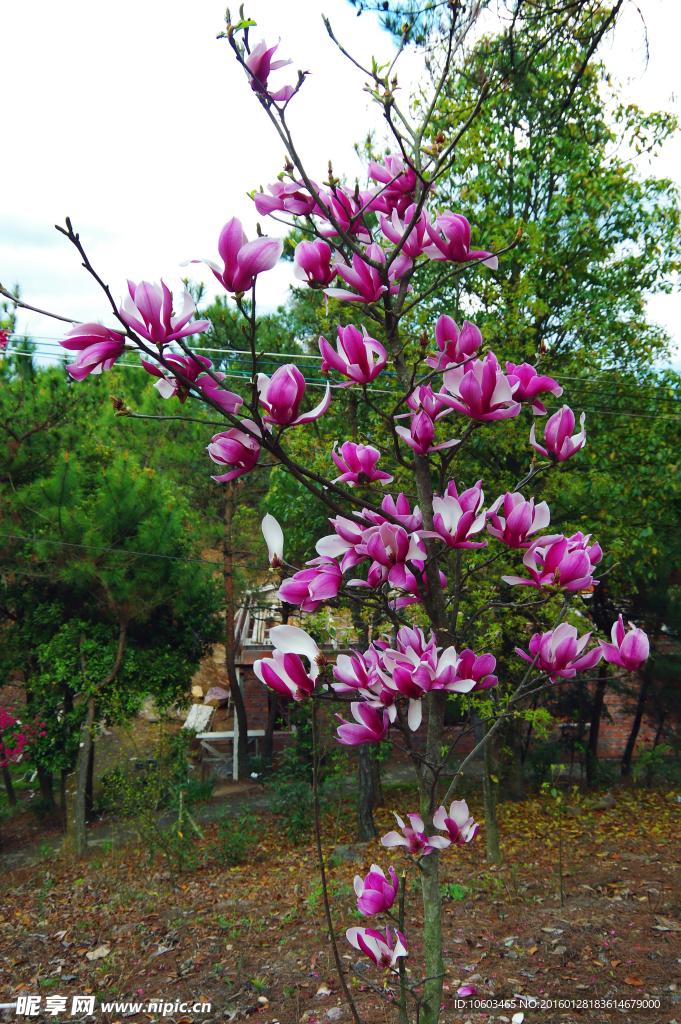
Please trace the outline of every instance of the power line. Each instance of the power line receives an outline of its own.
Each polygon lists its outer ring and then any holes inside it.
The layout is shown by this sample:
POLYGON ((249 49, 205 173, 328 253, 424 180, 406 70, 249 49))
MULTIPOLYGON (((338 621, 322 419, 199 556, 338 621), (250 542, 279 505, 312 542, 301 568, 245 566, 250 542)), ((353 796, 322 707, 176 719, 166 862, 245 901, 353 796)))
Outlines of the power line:
POLYGON ((142 552, 119 548, 103 547, 77 543, 66 542, 40 537, 29 537, 0 533, 0 537, 35 543, 46 543, 64 547, 69 547, 128 555, 193 563, 199 563, 232 568, 243 568, 258 569, 264 571, 264 567, 238 563, 228 563, 224 561, 216 561, 178 556, 173 556, 147 552, 142 552))

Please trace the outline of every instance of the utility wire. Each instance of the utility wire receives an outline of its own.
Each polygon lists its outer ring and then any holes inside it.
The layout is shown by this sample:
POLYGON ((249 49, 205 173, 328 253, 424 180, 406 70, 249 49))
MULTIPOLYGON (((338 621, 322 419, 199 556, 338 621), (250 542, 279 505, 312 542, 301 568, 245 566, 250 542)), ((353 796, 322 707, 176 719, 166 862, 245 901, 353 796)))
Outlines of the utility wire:
POLYGON ((45 543, 65 547, 69 547, 128 555, 133 555, 140 557, 152 558, 213 565, 232 568, 242 568, 259 569, 264 571, 264 567, 238 563, 228 563, 224 561, 215 561, 203 559, 174 556, 117 548, 105 547, 76 543, 66 542, 40 537, 29 537, 0 533, 0 537, 34 543, 45 543))

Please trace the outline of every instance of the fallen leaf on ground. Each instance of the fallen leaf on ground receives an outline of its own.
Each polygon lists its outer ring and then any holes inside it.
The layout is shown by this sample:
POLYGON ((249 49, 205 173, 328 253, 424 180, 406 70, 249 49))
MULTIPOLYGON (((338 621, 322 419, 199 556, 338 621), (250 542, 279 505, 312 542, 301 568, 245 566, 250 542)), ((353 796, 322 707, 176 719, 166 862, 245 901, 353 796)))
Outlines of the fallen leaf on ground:
POLYGON ((624 979, 625 984, 637 987, 641 987, 644 981, 635 975, 627 975, 624 979))
POLYGON ((610 962, 610 966, 614 968, 621 964, 622 960, 616 959, 611 961, 610 962))
POLYGON ((86 958, 91 961, 98 959, 102 959, 108 955, 110 951, 110 947, 105 945, 101 945, 94 950, 86 953, 86 958))

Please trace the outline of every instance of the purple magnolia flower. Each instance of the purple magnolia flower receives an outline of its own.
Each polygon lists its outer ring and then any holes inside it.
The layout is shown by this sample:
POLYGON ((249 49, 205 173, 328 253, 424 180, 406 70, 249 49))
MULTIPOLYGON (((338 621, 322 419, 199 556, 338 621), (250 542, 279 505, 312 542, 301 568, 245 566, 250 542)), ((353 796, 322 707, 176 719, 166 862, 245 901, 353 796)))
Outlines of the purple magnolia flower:
POLYGON ((275 93, 268 90, 268 77, 271 71, 277 70, 292 63, 290 59, 273 61, 272 57, 278 47, 279 42, 273 46, 268 48, 265 40, 261 40, 244 60, 251 76, 251 86, 253 90, 267 96, 274 101, 288 101, 295 92, 294 86, 284 86, 275 93))
POLYGON ((316 610, 322 602, 337 596, 340 587, 342 583, 342 573, 338 564, 334 559, 326 557, 319 557, 305 563, 313 568, 299 571, 281 585, 277 595, 279 599, 293 605, 301 605, 301 612, 311 612, 316 610))
MULTIPOLYGON (((359 294, 342 289, 329 288, 324 291, 327 296, 354 302, 369 303, 378 302, 381 296, 389 287, 391 294, 399 293, 400 285, 394 283, 412 268, 412 261, 407 257, 400 254, 389 267, 389 286, 383 285, 378 270, 368 264, 355 253, 352 267, 338 264, 338 273, 346 283, 355 288, 359 294)), ((369 259, 385 264, 386 258, 382 248, 376 242, 367 246, 366 254, 369 259)))
POLYGON ((454 320, 447 315, 443 314, 439 318, 436 325, 435 336, 439 354, 428 356, 425 363, 436 369, 445 369, 452 364, 459 364, 474 354, 483 341, 481 330, 469 321, 465 320, 460 331, 454 320))
POLYGON ((479 829, 479 824, 474 822, 473 817, 469 815, 469 810, 465 800, 456 800, 451 803, 448 815, 444 806, 440 806, 433 816, 433 823, 436 828, 447 832, 452 844, 463 845, 469 843, 477 836, 479 829))
POLYGON ((484 548, 487 544, 487 540, 475 542, 471 538, 485 528, 486 514, 483 508, 484 498, 480 479, 475 485, 458 496, 455 483, 452 479, 448 485, 447 492, 444 497, 434 496, 433 501, 433 531, 419 531, 419 536, 444 540, 448 547, 473 549, 484 548))
POLYGON ((411 419, 410 427, 396 426, 395 430, 407 445, 414 449, 417 454, 426 454, 452 447, 459 443, 459 439, 453 439, 437 445, 433 445, 435 430, 433 421, 426 411, 422 407, 411 419))
MULTIPOLYGON (((213 377, 200 371, 212 367, 212 362, 204 356, 184 356, 168 355, 164 358, 171 368, 182 374, 185 378, 194 383, 224 411, 229 414, 237 414, 244 400, 238 395, 220 387, 218 381, 225 380, 225 374, 216 370, 213 377)), ((183 405, 190 393, 188 387, 176 377, 164 372, 165 368, 141 358, 141 362, 148 373, 159 378, 154 386, 165 400, 176 396, 183 405)))
POLYGON ((490 521, 487 526, 488 532, 508 546, 514 548, 528 547, 533 542, 528 539, 531 535, 547 528, 550 522, 550 511, 546 502, 541 502, 535 507, 533 497, 527 502, 519 492, 509 492, 499 497, 488 511, 487 515, 490 521), (497 515, 502 502, 504 510, 504 516, 497 515))
POLYGON ((66 366, 67 371, 73 379, 80 381, 91 373, 98 374, 111 369, 124 350, 125 336, 96 323, 88 322, 73 327, 67 334, 65 340, 60 341, 61 346, 69 350, 79 352, 75 362, 66 366))
MULTIPOLYGON (((373 207, 374 193, 370 191, 363 191, 356 197, 345 192, 343 188, 337 186, 329 194, 317 189, 322 205, 317 204, 313 212, 327 222, 332 216, 336 223, 345 233, 356 236, 359 241, 367 244, 371 243, 371 238, 364 222, 364 213, 373 207)), ((319 230, 323 235, 330 237, 338 234, 338 229, 332 222, 321 226, 319 230)))
POLYGON ((581 413, 580 422, 581 429, 579 433, 572 434, 575 427, 575 419, 574 414, 568 406, 563 406, 560 410, 548 419, 545 426, 545 448, 538 444, 535 439, 535 427, 533 423, 530 434, 530 444, 541 454, 558 462, 566 461, 586 444, 585 413, 581 413))
MULTIPOLYGON (((228 473, 211 477, 217 482, 225 482, 239 477, 252 470, 257 463, 261 445, 257 439, 236 428, 213 435, 211 443, 206 447, 210 457, 215 463, 236 467, 228 473)), ((259 428, 253 421, 246 419, 241 423, 255 433, 260 434, 259 428)))
POLYGON ((457 990, 457 995, 463 998, 466 998, 477 995, 477 991, 475 987, 471 985, 466 984, 461 986, 457 990))
POLYGON ((638 670, 649 656, 650 648, 648 636, 642 629, 636 627, 633 623, 629 622, 630 630, 626 632, 623 622, 623 618, 620 613, 617 621, 613 624, 611 636, 612 644, 602 641, 598 641, 606 661, 618 665, 628 671, 632 672, 638 670))
POLYGON ((388 689, 409 698, 407 721, 412 732, 420 727, 422 719, 422 697, 432 690, 445 689, 455 692, 469 692, 474 686, 474 680, 462 680, 457 678, 457 666, 459 659, 454 647, 449 647, 440 655, 441 648, 437 647, 433 635, 426 646, 421 630, 404 627, 397 635, 397 650, 387 649, 383 654, 378 670, 378 675, 388 689))
POLYGON ((336 352, 322 335, 319 339, 319 347, 322 357, 321 371, 326 374, 333 368, 353 381, 364 384, 375 380, 387 363, 387 354, 385 348, 377 341, 370 337, 364 326, 361 333, 352 324, 345 327, 338 326, 338 339, 336 352))
POLYGON ((517 416, 521 408, 520 403, 516 402, 513 395, 514 387, 500 369, 496 357, 490 351, 484 360, 476 359, 465 364, 448 369, 443 373, 443 382, 452 397, 447 399, 447 404, 458 411, 474 419, 484 421, 505 419, 517 416))
POLYGON ((361 554, 363 549, 366 554, 376 562, 390 571, 396 566, 407 561, 417 561, 425 559, 426 555, 425 549, 418 536, 414 534, 410 536, 404 528, 391 523, 385 522, 376 529, 365 531, 369 538, 359 546, 361 554))
POLYGON ((520 585, 540 587, 554 587, 569 591, 586 589, 597 583, 593 578, 593 567, 602 555, 600 547, 594 544, 590 550, 585 543, 573 543, 573 538, 567 539, 562 534, 541 538, 527 550, 523 558, 523 562, 529 572, 530 579, 514 576, 501 576, 503 580, 512 585, 520 585))
POLYGON ((357 724, 349 723, 338 714, 341 724, 337 729, 337 740, 344 745, 360 745, 382 741, 387 734, 389 723, 388 711, 383 711, 382 715, 367 703, 352 702, 350 706, 352 715, 357 724))
POLYGON ((416 181, 416 176, 413 166, 405 162, 401 156, 387 155, 383 165, 371 160, 368 165, 368 174, 371 179, 380 183, 383 187, 378 190, 378 198, 386 207, 386 213, 395 208, 400 216, 413 204, 416 181))
POLYGON ((370 916, 390 910, 394 903, 398 891, 399 883, 397 875, 392 866, 389 866, 390 880, 387 879, 382 869, 378 865, 373 865, 364 880, 357 874, 354 879, 354 889, 357 896, 357 909, 365 916, 370 916))
POLYGON ((356 927, 346 930, 346 938, 351 945, 365 954, 379 967, 385 969, 393 967, 397 959, 408 955, 405 936, 398 930, 394 929, 397 940, 393 949, 393 942, 389 927, 385 931, 385 940, 382 932, 372 929, 356 927))
POLYGON ((450 839, 436 835, 428 837, 425 834, 425 827, 422 817, 417 814, 407 814, 411 825, 407 827, 397 813, 393 813, 402 832, 401 836, 396 830, 388 833, 380 839, 383 846, 390 847, 405 846, 413 856, 426 856, 436 849, 445 849, 452 844, 450 839))
POLYGON ((534 415, 545 415, 547 410, 537 396, 543 393, 551 393, 558 398, 562 395, 563 389, 555 380, 547 376, 540 376, 531 364, 525 363, 518 365, 508 361, 505 366, 510 385, 518 382, 519 386, 514 393, 514 398, 518 401, 531 402, 534 415))
POLYGON ((353 520, 339 516, 330 520, 336 532, 320 539, 316 545, 317 552, 322 556, 342 558, 341 567, 343 571, 360 563, 368 557, 363 544, 367 530, 365 526, 353 520))
POLYGON ((271 689, 297 701, 302 700, 313 692, 319 672, 320 651, 313 639, 303 630, 298 627, 283 625, 270 628, 270 639, 274 648, 273 657, 254 661, 253 669, 257 677, 271 689), (310 663, 310 670, 306 672, 302 657, 306 657, 310 663))
POLYGON ((239 218, 231 218, 223 227, 218 240, 218 251, 223 263, 222 267, 210 259, 184 261, 180 266, 186 266, 190 263, 202 262, 210 268, 216 278, 228 292, 237 293, 250 289, 257 274, 272 269, 280 258, 283 248, 283 240, 260 236, 249 243, 239 218))
POLYGON ((548 674, 553 682, 559 677, 572 678, 578 670, 592 668, 600 661, 603 653, 598 647, 580 657, 592 634, 589 632, 578 639, 577 628, 567 623, 561 623, 555 630, 534 634, 529 643, 530 655, 517 646, 515 652, 531 664, 539 653, 536 665, 540 671, 548 674))
POLYGON ((429 224, 427 230, 430 238, 431 244, 424 249, 425 254, 433 260, 447 260, 455 262, 467 262, 473 260, 482 260, 483 264, 494 270, 498 268, 498 258, 487 251, 470 251, 471 228, 468 221, 464 216, 446 211, 436 218, 435 227, 429 224))
MULTIPOLYGON (((5 351, 9 343, 9 334, 7 330, 0 328, 0 351, 5 351)), ((79 326, 85 326, 84 324, 79 326)), ((95 325, 98 327, 101 325, 95 325)))
POLYGON ((314 287, 327 287, 337 275, 338 269, 336 261, 338 258, 327 243, 319 238, 313 241, 302 241, 297 244, 294 255, 294 276, 314 287))
POLYGON ((338 655, 333 670, 333 674, 337 682, 331 684, 333 689, 339 693, 344 693, 367 689, 375 681, 379 660, 379 653, 372 644, 364 654, 354 651, 349 655, 338 655))
POLYGON ((271 568, 279 568, 283 563, 283 550, 284 538, 282 529, 275 517, 268 513, 263 519, 261 525, 262 533, 268 548, 268 560, 271 568))
MULTIPOLYGON (((303 184, 295 181, 286 183, 278 181, 267 186, 269 194, 262 192, 254 192, 252 195, 257 211, 262 217, 277 211, 284 211, 293 215, 300 216, 310 215, 317 211, 317 203, 303 184)), ((313 181, 316 192, 320 195, 320 191, 313 181)))
MULTIPOLYGON (((416 258, 421 255, 428 243, 427 229, 430 224, 430 219, 427 211, 423 210, 400 250, 400 254, 412 258, 416 258)), ((397 209, 393 209, 390 219, 380 216, 381 229, 384 236, 396 245, 400 242, 416 211, 416 205, 412 204, 406 209, 402 220, 397 209)))
MULTIPOLYGON (((402 491, 395 500, 392 495, 386 495, 383 500, 381 508, 388 514, 399 520, 399 521, 409 533, 419 529, 422 525, 422 517, 418 506, 415 506, 413 514, 408 500, 402 491)), ((367 513, 374 518, 373 520, 379 525, 377 516, 373 513, 367 513)), ((386 521, 381 518, 381 522, 386 521)))
POLYGON ((158 345, 164 345, 172 341, 205 331, 210 325, 210 320, 198 320, 188 324, 195 311, 195 305, 188 291, 184 288, 184 299, 182 311, 178 316, 172 316, 172 294, 161 279, 160 285, 144 281, 137 284, 128 279, 128 293, 119 308, 119 313, 124 322, 146 340, 158 345))
POLYGON ((431 383, 417 387, 406 399, 405 403, 415 414, 422 410, 434 421, 438 420, 452 411, 446 403, 447 392, 443 386, 438 394, 433 392, 431 383))
POLYGON ((257 385, 261 403, 267 411, 265 420, 283 426, 293 426, 313 421, 321 416, 328 410, 331 398, 329 384, 321 402, 312 411, 298 415, 298 409, 306 389, 305 381, 299 369, 293 364, 286 364, 278 368, 270 379, 264 374, 258 374, 257 385))
POLYGON ((378 482, 384 485, 392 481, 393 477, 389 474, 376 468, 377 463, 380 457, 380 452, 371 446, 349 442, 345 442, 340 449, 340 457, 335 450, 337 442, 334 442, 334 448, 332 452, 332 458, 337 467, 342 470, 342 474, 331 482, 345 482, 350 486, 363 485, 373 482, 378 482))
POLYGON ((485 689, 497 687, 499 679, 493 674, 496 664, 496 660, 492 654, 488 653, 478 656, 472 651, 465 648, 461 653, 457 662, 455 676, 444 688, 454 692, 478 692, 485 689))

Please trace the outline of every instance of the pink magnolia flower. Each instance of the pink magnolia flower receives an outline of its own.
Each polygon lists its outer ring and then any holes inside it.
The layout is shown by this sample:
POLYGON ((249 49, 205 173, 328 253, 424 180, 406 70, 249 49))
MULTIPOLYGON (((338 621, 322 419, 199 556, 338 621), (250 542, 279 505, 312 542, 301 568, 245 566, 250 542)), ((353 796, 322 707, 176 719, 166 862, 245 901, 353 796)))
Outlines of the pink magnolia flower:
POLYGON ((349 194, 341 187, 337 186, 329 193, 317 190, 320 200, 313 212, 324 221, 330 221, 319 228, 322 234, 328 237, 336 236, 340 227, 346 234, 354 235, 359 241, 368 244, 372 241, 364 220, 364 214, 373 207, 374 194, 370 191, 361 191, 356 198, 354 194, 349 194), (335 224, 331 223, 330 218, 334 218, 335 224))
POLYGON ((475 987, 471 985, 465 984, 460 986, 457 990, 457 995, 463 998, 466 998, 477 995, 477 991, 475 987))
POLYGON ((327 243, 319 238, 312 241, 303 240, 296 245, 294 256, 294 277, 305 282, 314 287, 329 286, 338 273, 337 261, 338 257, 327 243))
POLYGON ((340 457, 335 450, 337 442, 334 442, 332 457, 337 467, 342 470, 342 474, 331 482, 346 482, 349 486, 364 485, 373 482, 378 482, 384 485, 392 481, 393 477, 389 474, 376 468, 377 463, 380 457, 380 452, 371 446, 349 442, 345 442, 340 449, 340 457))
POLYGON ((444 497, 434 496, 433 501, 433 510, 434 514, 432 531, 419 531, 419 536, 444 540, 448 547, 457 548, 478 549, 487 546, 487 541, 473 541, 471 537, 485 529, 486 514, 483 508, 484 496, 479 480, 474 488, 466 489, 459 498, 454 481, 450 481, 444 497))
POLYGON ((209 259, 183 261, 182 266, 186 266, 190 263, 202 262, 210 268, 216 278, 228 292, 238 293, 251 289, 255 277, 260 273, 272 269, 280 258, 283 248, 283 240, 260 236, 249 243, 239 218, 231 218, 223 227, 218 240, 218 251, 223 263, 223 267, 209 259))
POLYGON ((574 434, 575 420, 574 414, 568 406, 563 406, 560 410, 548 419, 545 426, 545 448, 538 444, 535 439, 535 424, 531 425, 530 444, 541 454, 558 462, 566 461, 586 444, 585 413, 581 414, 580 421, 581 431, 574 434))
POLYGON ((275 517, 268 513, 263 519, 261 525, 262 533, 268 548, 268 560, 271 568, 279 568, 283 563, 283 552, 284 538, 282 529, 275 517))
POLYGON ((354 889, 357 896, 357 909, 365 916, 370 916, 390 910, 394 903, 399 887, 398 877, 392 866, 389 866, 390 880, 387 879, 382 869, 378 865, 373 865, 364 880, 357 874, 354 879, 354 889))
POLYGON ((334 691, 340 693, 353 692, 366 689, 375 681, 379 658, 378 652, 372 644, 364 654, 354 651, 349 655, 339 654, 333 669, 333 674, 337 682, 331 684, 334 691))
POLYGON ((397 813, 393 812, 399 827, 403 831, 401 836, 396 830, 388 833, 380 839, 383 846, 390 847, 405 846, 413 856, 426 856, 436 849, 445 849, 452 844, 450 839, 436 835, 428 837, 425 834, 425 827, 422 817, 417 814, 407 814, 411 826, 405 826, 404 822, 397 813))
MULTIPOLYGON (((236 467, 228 473, 211 477, 217 482, 225 482, 239 477, 252 470, 257 463, 260 450, 260 442, 255 438, 235 427, 229 430, 215 434, 207 448, 210 457, 215 463, 236 467)), ((253 421, 246 419, 241 423, 256 434, 260 434, 259 428, 253 421)))
POLYGON ((453 411, 446 403, 447 392, 443 386, 439 393, 433 393, 431 384, 419 385, 405 400, 406 405, 415 413, 423 410, 434 422, 453 411))
POLYGON ((509 492, 499 497, 488 511, 487 515, 490 521, 487 526, 488 532, 511 548, 529 547, 532 542, 528 539, 531 535, 547 528, 550 522, 550 511, 546 502, 541 502, 535 507, 533 497, 527 502, 519 492, 509 492), (504 516, 497 515, 502 502, 504 510, 504 516))
POLYGON ((311 612, 317 609, 322 602, 336 597, 342 582, 342 572, 337 562, 331 558, 319 557, 305 563, 313 568, 298 571, 294 576, 282 583, 277 595, 279 599, 293 605, 301 605, 301 612, 311 612))
MULTIPOLYGON (((7 330, 0 328, 0 350, 4 351, 7 347, 9 343, 9 334, 7 330)), ((95 325, 98 327, 101 325, 95 325)))
POLYGON ((382 344, 370 337, 363 325, 361 334, 352 324, 345 327, 338 326, 338 342, 336 351, 322 335, 319 339, 319 347, 322 358, 321 371, 327 374, 333 368, 353 381, 364 384, 375 380, 387 363, 387 353, 382 344))
POLYGON ((178 316, 172 316, 172 294, 161 279, 160 285, 144 281, 136 284, 128 279, 128 295, 124 298, 119 310, 120 316, 129 326, 146 340, 158 345, 164 345, 172 341, 205 331, 210 325, 210 320, 199 320, 189 323, 195 311, 195 305, 188 291, 184 288, 184 299, 182 311, 178 316))
POLYGON ((464 320, 461 331, 453 319, 447 315, 443 314, 439 318, 436 325, 435 336, 439 354, 428 356, 425 363, 436 369, 444 369, 451 365, 460 363, 467 359, 477 351, 483 340, 481 331, 468 320, 464 320))
MULTIPOLYGON (((421 560, 426 558, 425 549, 418 536, 414 534, 410 536, 404 528, 391 523, 385 522, 375 530, 366 531, 369 536, 365 544, 360 545, 360 553, 363 547, 367 555, 382 566, 391 571, 396 566, 407 561, 421 560)), ((388 576, 390 580, 390 571, 388 576)))
POLYGON ((251 86, 253 90, 267 96, 277 102, 289 100, 295 91, 293 86, 284 86, 275 93, 268 90, 268 77, 271 71, 277 70, 292 63, 290 59, 273 61, 272 57, 280 43, 268 48, 266 43, 263 39, 250 53, 245 59, 245 63, 251 75, 251 86))
MULTIPOLYGON (((368 264, 355 253, 352 267, 338 264, 338 273, 346 283, 355 288, 358 294, 343 289, 329 288, 324 291, 327 296, 354 302, 369 303, 378 302, 381 295, 389 288, 392 295, 400 291, 400 285, 395 282, 411 269, 412 261, 406 256, 399 255, 390 266, 388 274, 389 285, 383 284, 378 270, 368 264)), ((367 247, 366 254, 368 258, 381 263, 386 263, 385 253, 377 243, 372 243, 367 247)))
POLYGON ((393 967, 399 957, 404 957, 408 955, 406 940, 404 936, 399 930, 395 929, 397 940, 394 947, 389 927, 385 929, 385 940, 381 931, 357 927, 346 930, 346 938, 351 945, 366 955, 379 967, 383 969, 393 967))
MULTIPOLYGON (((381 506, 383 511, 395 518, 401 523, 408 532, 412 532, 418 529, 422 526, 422 517, 418 506, 415 506, 412 514, 410 503, 402 491, 395 500, 392 495, 385 495, 381 506)), ((364 510, 363 514, 367 519, 369 516, 376 517, 371 519, 379 525, 377 516, 364 510)), ((381 522, 386 521, 381 518, 381 522)))
POLYGON ((378 669, 378 675, 388 689, 409 698, 407 721, 412 732, 420 727, 422 719, 422 697, 432 690, 445 689, 455 692, 468 692, 475 686, 474 680, 464 680, 457 678, 458 657, 454 647, 449 647, 441 654, 434 637, 426 644, 421 630, 404 627, 397 633, 397 650, 388 649, 384 651, 378 669))
POLYGON ((357 724, 349 723, 338 714, 341 724, 337 729, 337 740, 344 745, 360 745, 382 741, 387 734, 389 723, 389 717, 387 711, 383 711, 382 715, 366 703, 352 702, 350 706, 352 715, 357 724))
POLYGON ((388 211, 396 209, 400 216, 413 204, 416 181, 416 176, 413 166, 405 161, 401 156, 387 155, 383 164, 371 160, 368 165, 368 176, 382 186, 378 191, 377 203, 382 202, 388 211))
MULTIPOLYGON (((186 356, 166 355, 164 360, 174 369, 202 390, 205 395, 210 398, 224 411, 229 414, 237 414, 244 400, 237 394, 221 388, 218 382, 225 379, 225 374, 216 370, 213 377, 200 371, 212 367, 212 362, 204 356, 186 356)), ((148 373, 159 378, 154 386, 165 400, 176 396, 183 405, 190 393, 188 387, 176 377, 163 371, 166 369, 141 358, 141 363, 148 373)))
POLYGON ((474 822, 473 817, 469 815, 469 810, 465 800, 453 800, 448 815, 444 806, 440 806, 433 816, 433 823, 436 828, 447 832, 452 843, 463 845, 470 842, 477 836, 479 829, 479 824, 474 822))
POLYGON ((60 345, 66 349, 79 352, 75 362, 65 367, 72 378, 79 381, 84 379, 90 373, 98 374, 111 369, 116 361, 123 354, 125 343, 125 336, 96 323, 89 322, 75 326, 67 334, 65 340, 60 341, 60 345))
POLYGON ((313 639, 303 630, 298 627, 283 625, 270 628, 269 636, 274 648, 273 657, 254 661, 253 669, 255 674, 265 685, 279 693, 298 701, 302 700, 313 692, 319 672, 320 651, 313 639), (309 673, 305 668, 302 657, 306 657, 310 663, 309 673))
POLYGON ((433 260, 446 260, 456 262, 467 262, 473 260, 482 260, 483 264, 494 270, 498 268, 498 258, 487 251, 470 251, 471 228, 468 221, 464 216, 446 211, 437 218, 434 226, 429 224, 427 230, 432 243, 424 249, 425 254, 433 260))
POLYGON ((497 687, 499 678, 493 674, 496 664, 496 660, 492 654, 488 653, 478 656, 472 651, 465 648, 460 654, 454 677, 444 688, 454 692, 478 692, 485 689, 497 687))
MULTIPOLYGON (((561 534, 540 539, 527 550, 522 560, 529 573, 530 579, 514 576, 501 576, 503 580, 512 585, 520 585, 540 587, 554 587, 569 591, 586 589, 598 582, 593 580, 593 564, 589 551, 585 545, 573 544, 561 534)), ((600 560, 600 547, 594 544, 593 549, 598 548, 596 561, 600 560)))
MULTIPOLYGON (((262 217, 277 211, 284 211, 296 216, 312 215, 317 209, 316 201, 303 184, 295 181, 287 182, 278 181, 267 186, 269 194, 262 192, 255 192, 251 194, 257 211, 262 217)), ((315 189, 319 195, 317 185, 313 182, 315 189)))
POLYGON ((555 630, 534 634, 529 643, 530 655, 517 646, 515 649, 516 653, 531 664, 539 653, 536 665, 540 671, 549 675, 552 682, 559 677, 572 678, 578 670, 594 667, 601 659, 603 652, 597 647, 580 657, 592 634, 589 632, 578 639, 577 628, 567 623, 561 623, 555 630))
POLYGON ((456 366, 445 371, 443 375, 443 381, 451 396, 446 403, 458 411, 474 419, 484 421, 505 419, 517 416, 521 408, 521 404, 515 401, 513 393, 515 385, 511 385, 507 377, 501 372, 496 357, 490 351, 484 360, 476 359, 460 366, 456 366))
POLYGON ((293 364, 286 364, 278 368, 271 378, 262 373, 258 374, 257 385, 261 403, 267 411, 265 420, 283 426, 293 426, 313 421, 321 416, 328 410, 331 398, 329 384, 321 402, 312 411, 298 415, 298 409, 306 389, 305 381, 299 369, 293 364))
POLYGON ((316 545, 316 550, 320 555, 328 557, 337 557, 342 559, 341 566, 343 571, 360 563, 368 557, 364 545, 365 535, 367 528, 358 522, 339 516, 330 520, 336 532, 320 539, 316 545))
MULTIPOLYGON (((409 233, 399 253, 411 258, 416 258, 421 255, 428 242, 427 228, 431 222, 427 211, 422 210, 414 226, 409 233)), ((380 217, 381 230, 384 236, 396 245, 400 242, 416 211, 416 205, 412 204, 405 210, 403 220, 397 210, 393 208, 390 220, 384 216, 380 217)))
POLYGON ((555 380, 547 376, 540 376, 532 365, 526 362, 518 366, 511 362, 507 362, 505 366, 510 385, 518 382, 519 386, 514 393, 514 398, 521 402, 526 401, 532 403, 532 408, 535 415, 545 415, 547 410, 537 396, 543 393, 551 393, 558 398, 562 395, 563 389, 555 380))
POLYGON ((636 627, 633 623, 629 622, 630 630, 626 632, 623 622, 623 618, 621 614, 613 625, 611 634, 612 644, 602 641, 598 641, 606 661, 618 665, 628 671, 632 672, 638 670, 649 656, 650 648, 648 636, 642 629, 636 627))
POLYGON ((435 430, 433 420, 423 408, 412 417, 409 428, 400 425, 396 426, 395 430, 407 445, 414 449, 417 454, 426 454, 452 447, 459 443, 459 439, 453 439, 437 445, 433 445, 435 430))

